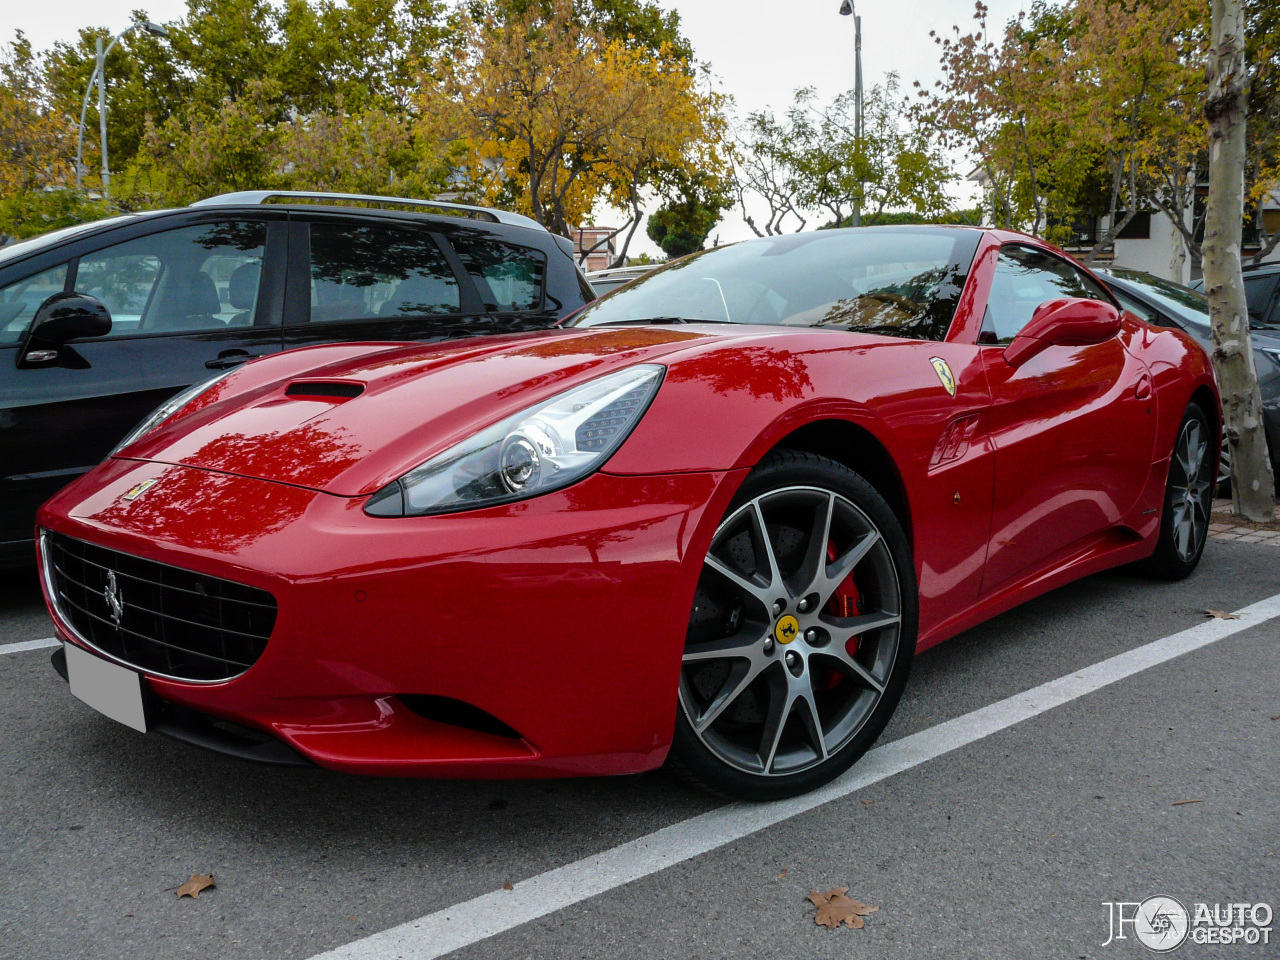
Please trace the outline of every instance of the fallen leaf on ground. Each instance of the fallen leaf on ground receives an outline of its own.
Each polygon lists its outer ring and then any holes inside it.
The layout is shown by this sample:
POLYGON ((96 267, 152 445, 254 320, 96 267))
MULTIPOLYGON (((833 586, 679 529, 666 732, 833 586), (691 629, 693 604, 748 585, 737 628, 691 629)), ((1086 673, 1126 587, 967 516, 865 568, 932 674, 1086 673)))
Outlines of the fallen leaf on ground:
POLYGON ((198 894, 203 890, 216 887, 213 876, 192 875, 190 879, 176 890, 177 897, 189 896, 194 899, 198 899, 198 894))
POLYGON ((1207 609, 1203 612, 1214 618, 1228 620, 1241 619, 1238 615, 1221 610, 1207 609))
POLYGON ((1203 802, 1203 800, 1201 799, 1188 799, 1186 800, 1176 801, 1172 803, 1173 806, 1198 803, 1203 802))
POLYGON ((504 890, 510 891, 514 889, 513 884, 506 882, 502 885, 504 890))
POLYGON ((1280 714, 1273 716, 1270 719, 1273 721, 1280 721, 1280 714))
POLYGON ((842 924, 855 929, 865 926, 862 917, 878 910, 878 906, 869 906, 846 897, 849 887, 839 887, 823 893, 811 891, 807 898, 817 907, 814 919, 816 924, 835 929, 842 924))
POLYGON ((779 878, 785 878, 787 874, 787 868, 783 867, 780 872, 779 878))

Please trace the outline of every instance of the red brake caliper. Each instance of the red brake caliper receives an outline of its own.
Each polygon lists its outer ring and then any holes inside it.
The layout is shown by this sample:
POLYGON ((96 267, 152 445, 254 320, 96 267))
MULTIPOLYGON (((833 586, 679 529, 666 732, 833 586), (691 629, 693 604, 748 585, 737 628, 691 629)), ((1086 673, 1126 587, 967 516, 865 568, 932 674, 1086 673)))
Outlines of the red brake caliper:
MULTIPOLYGON (((838 586, 831 596, 824 611, 834 616, 845 618, 858 616, 860 612, 860 593, 854 581, 853 573, 850 573, 838 586)), ((838 671, 833 670, 827 682, 827 690, 839 685, 843 677, 838 671)), ((846 649, 850 657, 857 652, 858 639, 855 635, 846 642, 846 649)), ((836 559, 837 553, 835 543, 829 540, 827 547, 827 559, 830 563, 836 559)))

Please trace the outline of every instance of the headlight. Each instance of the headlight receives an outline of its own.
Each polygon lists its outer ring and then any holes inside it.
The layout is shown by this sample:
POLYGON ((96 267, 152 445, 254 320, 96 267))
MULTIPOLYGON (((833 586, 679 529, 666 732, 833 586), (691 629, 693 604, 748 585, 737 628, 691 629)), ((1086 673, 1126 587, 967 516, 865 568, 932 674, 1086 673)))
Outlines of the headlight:
POLYGON ((375 493, 364 509, 371 516, 411 516, 452 512, 526 499, 570 485, 599 468, 622 443, 645 412, 659 385, 665 368, 655 365, 638 365, 590 381, 490 427, 437 456, 375 493))
POLYGON ((212 388, 236 370, 232 368, 210 379, 200 382, 177 394, 162 404, 137 425, 121 442, 114 447, 108 457, 114 456, 120 451, 157 427, 191 402, 212 388))

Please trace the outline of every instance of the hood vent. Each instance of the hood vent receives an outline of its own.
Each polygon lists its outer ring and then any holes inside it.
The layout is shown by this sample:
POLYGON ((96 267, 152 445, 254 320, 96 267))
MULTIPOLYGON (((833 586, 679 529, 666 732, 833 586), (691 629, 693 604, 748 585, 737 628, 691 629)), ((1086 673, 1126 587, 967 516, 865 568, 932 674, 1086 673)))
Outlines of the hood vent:
POLYGON ((364 384, 349 382, 320 381, 296 381, 289 384, 285 392, 286 397, 312 397, 338 399, 352 399, 364 392, 364 384))

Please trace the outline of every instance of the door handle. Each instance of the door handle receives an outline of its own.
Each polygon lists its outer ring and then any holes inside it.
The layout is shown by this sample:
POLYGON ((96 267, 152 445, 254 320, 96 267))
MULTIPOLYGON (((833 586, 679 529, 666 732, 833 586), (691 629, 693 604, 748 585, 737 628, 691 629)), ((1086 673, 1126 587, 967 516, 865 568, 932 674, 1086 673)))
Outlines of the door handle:
POLYGON ((1150 398, 1152 394, 1152 383, 1151 378, 1145 371, 1138 379, 1135 389, 1135 397, 1139 400, 1146 400, 1150 398))
POLYGON ((260 358, 266 354, 253 355, 244 350, 230 350, 219 353, 218 358, 204 362, 207 369, 227 369, 251 360, 260 358))

